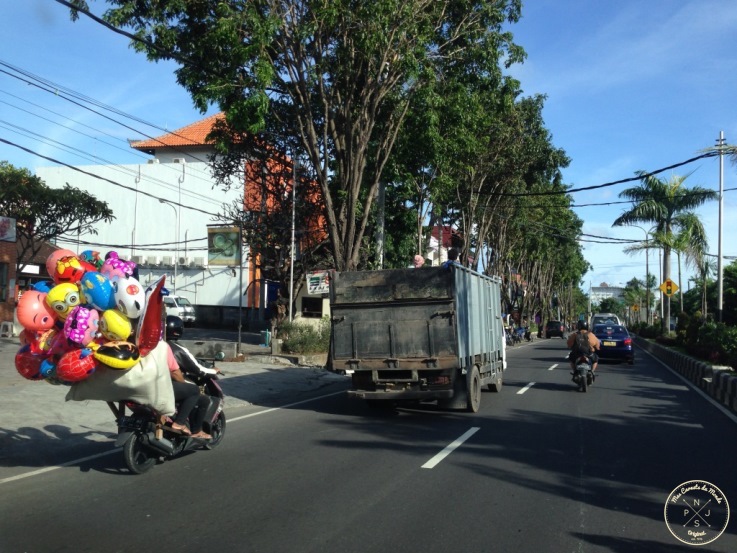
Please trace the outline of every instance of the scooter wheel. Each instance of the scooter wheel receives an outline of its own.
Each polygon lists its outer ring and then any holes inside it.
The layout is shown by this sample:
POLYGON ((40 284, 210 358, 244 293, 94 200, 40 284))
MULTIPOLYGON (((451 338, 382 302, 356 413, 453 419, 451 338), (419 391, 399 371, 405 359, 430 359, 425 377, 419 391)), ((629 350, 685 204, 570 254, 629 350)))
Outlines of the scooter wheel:
POLYGON ((159 455, 141 443, 141 435, 133 433, 124 444, 123 451, 125 463, 129 470, 135 474, 142 474, 148 471, 155 466, 159 455))
POLYGON ((213 423, 211 423, 209 432, 212 437, 212 439, 204 445, 205 448, 211 450, 218 446, 223 439, 226 426, 226 419, 225 414, 222 410, 213 423))

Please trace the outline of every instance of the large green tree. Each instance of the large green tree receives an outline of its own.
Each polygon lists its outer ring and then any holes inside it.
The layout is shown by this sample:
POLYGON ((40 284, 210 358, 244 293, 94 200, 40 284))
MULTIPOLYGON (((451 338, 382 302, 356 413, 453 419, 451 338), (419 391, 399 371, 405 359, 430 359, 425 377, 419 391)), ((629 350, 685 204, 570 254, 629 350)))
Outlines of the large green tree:
MULTIPOLYGON (((718 192, 701 187, 686 188, 683 184, 687 176, 673 176, 667 181, 645 172, 641 171, 636 173, 640 178, 640 185, 622 191, 618 196, 633 201, 633 206, 624 212, 614 221, 613 226, 634 225, 638 223, 652 224, 656 226, 653 243, 663 249, 663 281, 670 279, 670 256, 675 236, 692 221, 693 214, 692 210, 700 206, 709 199, 718 199, 718 192)), ((665 297, 663 304, 664 315, 661 324, 661 330, 664 334, 669 328, 670 316, 670 298, 665 297)))
POLYGON ((17 168, 5 161, 0 161, 0 215, 16 219, 17 251, 17 267, 19 268, 28 263, 37 255, 45 242, 52 242, 57 238, 74 239, 81 235, 96 234, 95 226, 99 221, 110 222, 114 219, 113 213, 106 203, 98 200, 90 194, 66 184, 64 188, 58 189, 50 188, 40 179, 24 168, 17 168))
MULTIPOLYGON (((521 0, 255 0, 247 2, 240 0, 107 0, 113 7, 104 16, 109 23, 131 29, 137 37, 133 47, 145 52, 150 60, 173 59, 181 63, 176 76, 202 110, 216 102, 227 115, 220 134, 220 159, 241 159, 249 153, 241 147, 245 135, 261 134, 262 142, 275 142, 307 166, 321 189, 327 231, 336 268, 350 271, 358 265, 374 199, 399 131, 416 95, 429 82, 442 79, 451 71, 501 72, 500 64, 521 60, 522 52, 502 26, 520 18, 521 0)), ((85 10, 85 0, 75 0, 73 4, 85 10)))

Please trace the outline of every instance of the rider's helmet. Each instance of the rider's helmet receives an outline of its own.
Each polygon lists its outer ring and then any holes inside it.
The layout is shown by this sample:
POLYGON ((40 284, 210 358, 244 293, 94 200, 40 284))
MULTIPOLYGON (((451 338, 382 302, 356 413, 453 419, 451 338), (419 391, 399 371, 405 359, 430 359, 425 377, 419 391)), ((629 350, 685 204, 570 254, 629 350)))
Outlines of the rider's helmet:
POLYGON ((583 320, 579 320, 577 324, 577 329, 580 330, 589 330, 589 326, 587 321, 583 320))
POLYGON ((171 315, 166 317, 166 340, 177 340, 182 337, 184 329, 184 325, 183 320, 179 317, 171 315))

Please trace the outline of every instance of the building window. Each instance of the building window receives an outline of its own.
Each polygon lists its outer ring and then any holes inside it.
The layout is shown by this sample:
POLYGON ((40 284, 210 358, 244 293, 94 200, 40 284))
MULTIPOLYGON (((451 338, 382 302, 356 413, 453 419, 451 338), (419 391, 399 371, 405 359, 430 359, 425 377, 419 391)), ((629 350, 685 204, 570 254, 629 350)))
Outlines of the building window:
POLYGON ((0 263, 0 302, 6 302, 8 299, 8 281, 9 265, 6 263, 0 263))
POLYGON ((323 312, 322 314, 323 301, 322 297, 303 297, 302 302, 302 316, 306 318, 322 318, 323 312))

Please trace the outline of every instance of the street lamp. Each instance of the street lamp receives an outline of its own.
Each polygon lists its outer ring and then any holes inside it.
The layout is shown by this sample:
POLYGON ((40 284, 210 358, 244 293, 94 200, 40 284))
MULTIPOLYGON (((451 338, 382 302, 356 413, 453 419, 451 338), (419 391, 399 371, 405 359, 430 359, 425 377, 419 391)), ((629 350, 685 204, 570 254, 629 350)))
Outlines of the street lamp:
POLYGON ((176 232, 175 241, 174 271, 173 288, 174 295, 176 295, 177 268, 178 256, 178 243, 179 215, 178 211, 174 205, 167 201, 163 199, 159 199, 159 202, 167 205, 173 209, 175 214, 175 234, 176 232))
POLYGON ((652 228, 649 230, 645 230, 644 228, 637 225, 630 225, 639 228, 645 232, 646 256, 646 277, 645 281, 646 291, 646 324, 650 325, 650 298, 649 275, 649 233, 652 228))
POLYGON ((296 196, 297 174, 297 161, 295 156, 292 160, 293 169, 292 200, 291 238, 290 257, 290 287, 289 310, 289 321, 292 322, 293 318, 294 286, 295 239, 295 222, 296 196))

